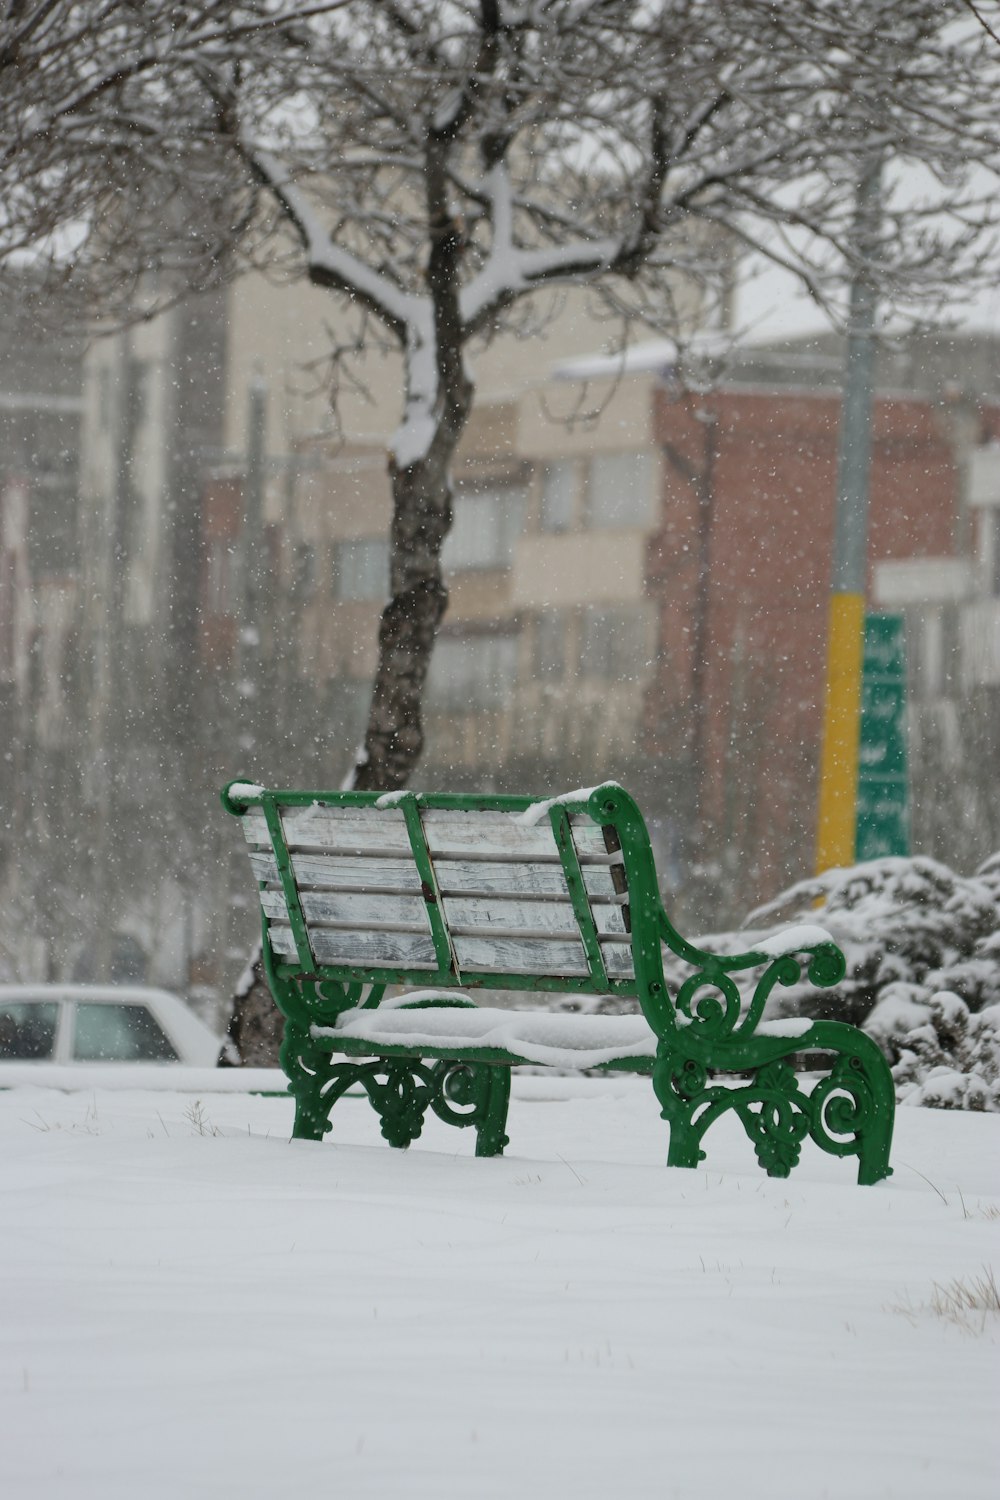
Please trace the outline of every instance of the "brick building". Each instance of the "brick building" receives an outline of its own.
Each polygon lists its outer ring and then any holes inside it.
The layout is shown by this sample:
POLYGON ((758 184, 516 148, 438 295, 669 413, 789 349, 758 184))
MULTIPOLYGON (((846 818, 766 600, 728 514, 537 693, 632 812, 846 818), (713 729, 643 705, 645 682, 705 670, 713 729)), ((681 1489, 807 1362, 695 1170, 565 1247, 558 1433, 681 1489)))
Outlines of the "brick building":
MULTIPOLYGON (((836 493, 840 397, 820 391, 730 385, 693 398, 660 388, 655 395, 655 439, 664 457, 662 524, 649 546, 648 587, 658 603, 660 632, 656 677, 646 696, 650 752, 673 763, 678 785, 686 786, 692 812, 714 846, 727 849, 736 883, 744 876, 748 893, 772 891, 784 881, 808 873, 812 867, 836 493)), ((960 479, 954 441, 944 412, 923 395, 880 396, 874 414, 869 541, 869 600, 877 601, 881 565, 889 561, 954 559, 960 546, 960 479)))

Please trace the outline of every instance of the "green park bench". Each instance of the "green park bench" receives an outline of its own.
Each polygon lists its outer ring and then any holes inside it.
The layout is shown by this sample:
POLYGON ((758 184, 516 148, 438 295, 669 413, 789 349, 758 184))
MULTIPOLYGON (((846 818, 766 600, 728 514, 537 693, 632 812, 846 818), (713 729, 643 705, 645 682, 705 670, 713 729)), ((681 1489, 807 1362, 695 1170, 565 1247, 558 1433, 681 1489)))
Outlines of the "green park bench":
POLYGON ((819 927, 798 927, 742 955, 715 956, 682 939, 663 910, 646 824, 634 800, 614 782, 541 802, 527 797, 273 791, 236 780, 222 791, 223 805, 240 820, 260 890, 265 972, 286 1021, 281 1058, 296 1103, 294 1137, 321 1140, 333 1105, 352 1085, 364 1087, 389 1142, 402 1148, 418 1137, 428 1108, 449 1124, 475 1127, 477 1156, 503 1152, 512 1065, 649 1073, 669 1133, 668 1165, 693 1167, 705 1157, 701 1140, 714 1121, 730 1110, 739 1117, 766 1172, 787 1177, 807 1135, 829 1154, 858 1157, 858 1181, 867 1185, 888 1176, 895 1096, 887 1063, 871 1039, 845 1022, 803 1019, 763 1020, 764 1005, 776 984, 835 985, 844 974, 844 956, 819 927), (613 1015, 480 1006, 465 991, 485 990, 615 997, 635 1002, 634 1013, 613 1015), (663 944, 693 971, 671 994, 664 975, 663 944), (806 1052, 819 1080, 805 1088, 790 1060, 806 1052), (387 986, 417 991, 386 999, 387 986))

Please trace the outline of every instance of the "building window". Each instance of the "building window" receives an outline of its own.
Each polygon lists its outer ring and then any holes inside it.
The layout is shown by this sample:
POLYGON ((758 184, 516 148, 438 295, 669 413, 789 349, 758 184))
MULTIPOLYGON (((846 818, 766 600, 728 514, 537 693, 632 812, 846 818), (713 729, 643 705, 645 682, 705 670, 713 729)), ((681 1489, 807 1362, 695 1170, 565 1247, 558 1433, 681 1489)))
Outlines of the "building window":
POLYGON ((540 523, 542 532, 559 533, 570 530, 573 525, 577 477, 575 464, 569 461, 560 461, 546 466, 542 472, 541 514, 540 523))
POLYGON ((565 641, 566 615, 555 611, 543 611, 538 614, 535 621, 533 667, 535 677, 545 679, 560 678, 564 675, 566 662, 565 641))
POLYGON ((295 545, 293 563, 292 589, 296 598, 304 602, 314 595, 316 584, 316 549, 313 544, 301 543, 295 545))
POLYGON ((588 519, 591 527, 608 529, 644 528, 651 524, 652 502, 652 469, 649 454, 644 452, 597 455, 590 463, 588 490, 588 519))
POLYGON ((388 597, 389 567, 389 546, 386 538, 374 538, 340 543, 334 549, 334 568, 333 589, 335 598, 342 601, 383 601, 388 597))
POLYGON ((428 676, 428 698, 433 707, 454 712, 472 709, 494 710, 503 706, 509 699, 513 689, 517 664, 517 638, 512 635, 441 636, 436 643, 428 676))
POLYGON ((469 569, 508 569, 512 565, 514 545, 524 527, 525 495, 523 490, 510 487, 498 487, 471 493, 460 493, 455 499, 453 524, 442 549, 442 563, 447 570, 454 571, 469 569))
POLYGON ((643 612, 639 607, 606 608, 589 606, 583 611, 580 665, 581 675, 608 681, 635 680, 642 675, 646 664, 645 635, 643 612))

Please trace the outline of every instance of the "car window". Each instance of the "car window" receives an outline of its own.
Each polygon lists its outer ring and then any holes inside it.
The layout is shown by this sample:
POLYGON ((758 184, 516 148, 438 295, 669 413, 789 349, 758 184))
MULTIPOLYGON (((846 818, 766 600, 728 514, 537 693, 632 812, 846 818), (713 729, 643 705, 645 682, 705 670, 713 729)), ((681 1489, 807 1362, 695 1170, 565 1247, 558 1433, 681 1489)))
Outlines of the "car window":
POLYGON ((22 1060, 50 1059, 53 1053, 59 1012, 58 1002, 1 1002, 0 1007, 0 1058, 22 1060))
POLYGON ((77 1002, 73 1054, 77 1061, 155 1061, 178 1060, 177 1052, 149 1010, 141 1004, 101 1004, 77 1002))

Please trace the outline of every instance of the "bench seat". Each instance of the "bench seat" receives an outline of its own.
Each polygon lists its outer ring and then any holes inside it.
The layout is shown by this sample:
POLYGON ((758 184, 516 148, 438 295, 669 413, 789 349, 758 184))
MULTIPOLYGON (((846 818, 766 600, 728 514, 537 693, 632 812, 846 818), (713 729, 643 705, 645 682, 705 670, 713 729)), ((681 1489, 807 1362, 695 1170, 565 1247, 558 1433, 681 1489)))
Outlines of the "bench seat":
MULTIPOLYGON (((649 1072, 657 1057, 657 1039, 643 1016, 560 1013, 479 1006, 470 998, 449 993, 415 1002, 412 996, 383 1001, 376 1010, 358 1007, 341 1014, 333 1027, 311 1026, 314 1039, 329 1038, 342 1050, 345 1040, 358 1041, 390 1056, 390 1048, 426 1056, 448 1056, 471 1061, 485 1061, 484 1050, 513 1065, 535 1065, 572 1070, 610 1068, 649 1072)), ((792 1018, 762 1024, 756 1029, 761 1036, 802 1037, 813 1027, 808 1019, 792 1018)))

